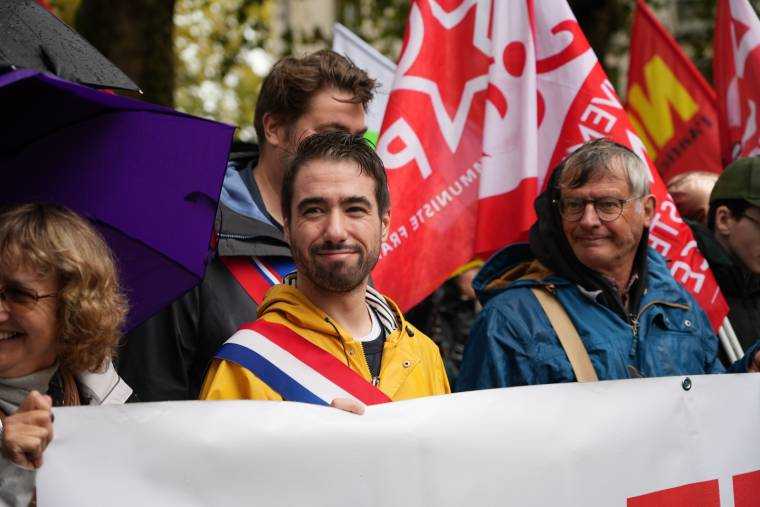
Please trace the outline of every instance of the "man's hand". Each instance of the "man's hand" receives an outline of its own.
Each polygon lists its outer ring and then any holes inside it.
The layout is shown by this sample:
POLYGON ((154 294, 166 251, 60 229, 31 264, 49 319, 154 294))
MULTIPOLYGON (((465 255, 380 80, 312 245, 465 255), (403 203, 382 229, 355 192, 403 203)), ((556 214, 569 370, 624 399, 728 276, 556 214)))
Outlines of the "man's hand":
POLYGON ((331 406, 339 409, 359 415, 363 415, 365 410, 365 406, 361 403, 355 400, 348 398, 336 398, 331 402, 331 406))
POLYGON ((760 350, 758 350, 754 356, 753 359, 748 366, 748 371, 751 372, 756 373, 760 372, 760 350))
POLYGON ((39 468, 43 462, 42 454, 53 437, 52 408, 52 400, 48 395, 43 395, 36 391, 32 391, 23 402, 18 411, 14 414, 5 418, 3 422, 4 429, 0 446, 0 450, 5 457, 16 465, 29 470, 39 468))

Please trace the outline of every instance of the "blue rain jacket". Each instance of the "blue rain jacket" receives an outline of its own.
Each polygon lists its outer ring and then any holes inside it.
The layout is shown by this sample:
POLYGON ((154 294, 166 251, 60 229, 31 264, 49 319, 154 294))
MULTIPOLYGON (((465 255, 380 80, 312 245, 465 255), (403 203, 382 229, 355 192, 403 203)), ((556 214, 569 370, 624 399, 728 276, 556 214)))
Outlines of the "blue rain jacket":
MULTIPOLYGON (((717 356, 719 342, 706 316, 689 293, 672 278, 663 258, 650 247, 647 252, 648 274, 647 287, 641 301, 636 319, 627 320, 566 279, 551 272, 535 259, 526 243, 509 247, 496 254, 484 267, 474 281, 473 285, 484 308, 473 325, 456 387, 456 391, 575 381, 574 373, 554 330, 542 308, 530 289, 540 285, 550 285, 578 331, 600 380, 623 379, 639 375, 647 377, 725 372, 717 356)), ((746 372, 749 358, 753 357, 760 343, 756 343, 745 356, 730 367, 732 372, 746 372)))

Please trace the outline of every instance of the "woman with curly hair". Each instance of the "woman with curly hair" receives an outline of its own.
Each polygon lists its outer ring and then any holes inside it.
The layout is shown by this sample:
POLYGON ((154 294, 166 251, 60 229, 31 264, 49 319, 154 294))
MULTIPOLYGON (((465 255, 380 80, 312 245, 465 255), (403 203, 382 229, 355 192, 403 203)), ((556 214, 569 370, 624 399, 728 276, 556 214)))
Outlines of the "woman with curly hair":
POLYGON ((42 465, 44 450, 53 437, 53 417, 50 407, 125 402, 132 391, 118 376, 111 363, 127 311, 126 300, 120 289, 113 257, 104 241, 88 222, 66 208, 47 204, 15 205, 0 212, 0 422, 0 500, 12 505, 27 505, 33 499, 35 470, 42 465))

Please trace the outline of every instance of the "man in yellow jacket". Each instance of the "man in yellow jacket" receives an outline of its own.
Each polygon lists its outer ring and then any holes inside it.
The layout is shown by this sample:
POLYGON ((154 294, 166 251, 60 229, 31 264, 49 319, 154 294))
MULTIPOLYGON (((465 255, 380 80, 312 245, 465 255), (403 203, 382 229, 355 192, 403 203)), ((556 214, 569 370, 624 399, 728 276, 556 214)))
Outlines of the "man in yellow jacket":
POLYGON ((285 236, 291 247, 297 272, 272 288, 259 308, 257 321, 238 332, 222 347, 208 370, 201 393, 201 399, 228 399, 289 400, 328 404, 361 413, 364 404, 449 393, 450 389, 438 348, 430 339, 406 322, 395 304, 368 285, 370 273, 379 258, 381 242, 387 235, 390 219, 390 201, 385 170, 378 156, 362 138, 340 131, 313 134, 300 143, 283 180, 282 201, 285 236))

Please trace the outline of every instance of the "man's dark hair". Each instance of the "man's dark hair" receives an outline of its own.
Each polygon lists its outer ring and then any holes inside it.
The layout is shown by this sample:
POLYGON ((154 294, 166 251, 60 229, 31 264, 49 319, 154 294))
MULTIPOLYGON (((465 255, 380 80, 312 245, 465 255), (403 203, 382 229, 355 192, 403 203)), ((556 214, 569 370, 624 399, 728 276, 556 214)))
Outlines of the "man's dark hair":
POLYGON ((743 216, 746 210, 752 206, 750 203, 743 199, 718 199, 710 204, 708 212, 707 221, 708 228, 713 232, 715 229, 716 213, 719 206, 726 206, 730 212, 733 218, 737 220, 743 216))
POLYGON ((379 157, 366 140, 362 137, 342 131, 330 131, 311 135, 303 140, 299 145, 285 172, 282 187, 282 214, 285 220, 289 221, 291 217, 291 209, 294 191, 294 183, 298 173, 305 164, 315 160, 342 161, 351 161, 357 164, 360 173, 371 177, 375 183, 375 196, 380 217, 390 209, 390 197, 384 165, 379 157))
POLYGON ((347 58, 329 50, 321 50, 300 58, 286 57, 277 62, 264 80, 256 103, 254 115, 254 124, 259 144, 263 146, 266 142, 263 119, 266 114, 270 114, 285 125, 291 125, 308 110, 312 97, 322 89, 333 88, 350 93, 352 97, 348 102, 361 104, 365 109, 373 97, 376 81, 347 58))

